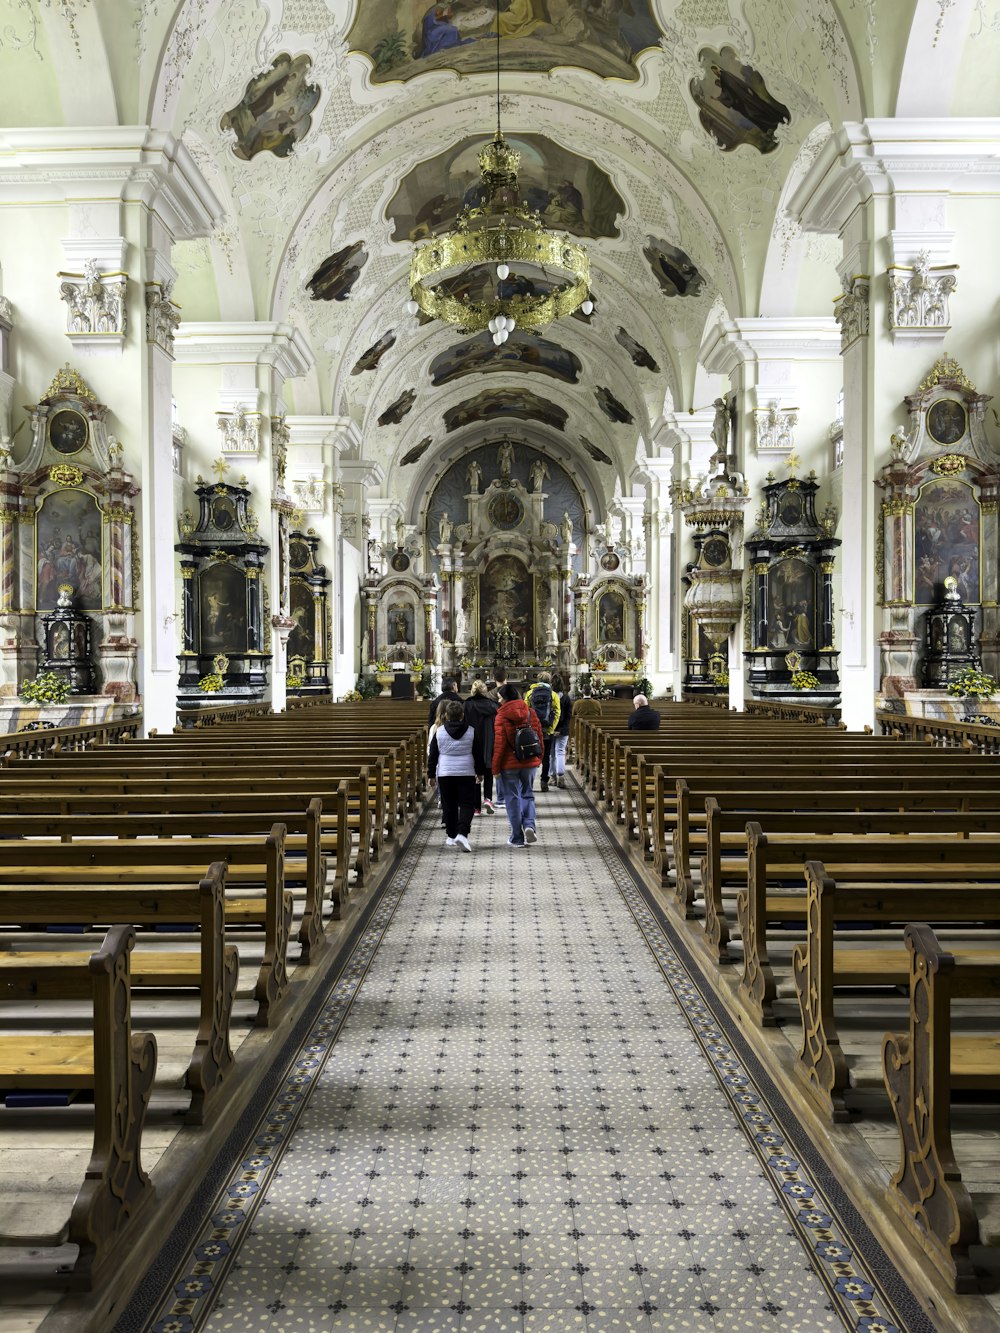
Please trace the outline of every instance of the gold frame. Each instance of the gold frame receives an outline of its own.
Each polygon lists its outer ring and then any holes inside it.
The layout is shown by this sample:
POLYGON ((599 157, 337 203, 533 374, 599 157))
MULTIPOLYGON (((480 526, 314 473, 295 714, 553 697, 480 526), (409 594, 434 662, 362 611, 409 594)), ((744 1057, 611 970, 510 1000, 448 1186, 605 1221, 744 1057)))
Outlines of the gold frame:
POLYGON ((75 457, 85 449, 90 442, 91 433, 90 424, 86 416, 78 408, 68 405, 61 405, 48 415, 46 422, 46 442, 61 458, 68 458, 75 457), (52 441, 52 426, 55 420, 64 412, 79 418, 84 423, 84 441, 78 448, 71 451, 65 451, 58 448, 52 441))

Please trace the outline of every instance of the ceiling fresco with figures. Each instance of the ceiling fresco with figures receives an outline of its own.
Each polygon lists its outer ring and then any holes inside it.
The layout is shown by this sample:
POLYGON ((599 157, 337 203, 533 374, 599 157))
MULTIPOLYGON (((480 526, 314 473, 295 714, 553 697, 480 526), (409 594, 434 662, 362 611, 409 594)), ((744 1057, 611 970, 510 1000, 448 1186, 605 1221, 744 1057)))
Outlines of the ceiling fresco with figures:
MULTIPOLYGON (((348 416, 356 425, 360 452, 384 468, 387 493, 402 496, 433 459, 496 437, 498 427, 535 448, 547 437, 610 493, 653 443, 663 413, 696 406, 697 354, 709 316, 768 314, 776 301, 791 314, 807 283, 830 300, 838 289, 830 241, 801 235, 783 207, 789 189, 842 121, 892 114, 916 0, 498 0, 132 0, 82 0, 73 4, 0 0, 0 124, 146 123, 182 138, 225 210, 213 237, 175 246, 176 299, 186 320, 278 320, 297 326, 317 359, 314 373, 286 387, 290 411, 348 416), (595 311, 512 337, 505 345, 405 312, 412 242, 450 225, 462 203, 475 202, 478 149, 495 130, 497 30, 503 131, 523 156, 523 193, 547 223, 586 244, 595 311)), ((545 290, 546 273, 514 264, 507 282, 510 291, 545 290)), ((978 69, 998 34, 983 24, 966 41, 978 69)), ((493 274, 474 269, 451 278, 464 293, 496 284, 493 274)))

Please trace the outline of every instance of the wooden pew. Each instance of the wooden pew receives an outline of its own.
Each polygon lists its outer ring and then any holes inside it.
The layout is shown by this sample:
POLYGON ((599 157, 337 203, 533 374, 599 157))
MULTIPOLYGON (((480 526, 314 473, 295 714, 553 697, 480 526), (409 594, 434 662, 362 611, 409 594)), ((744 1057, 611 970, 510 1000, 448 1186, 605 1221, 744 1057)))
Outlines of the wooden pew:
MULTIPOLYGON (((912 886, 915 894, 921 884, 946 884, 975 880, 1000 888, 1000 839, 987 834, 973 840, 945 841, 912 834, 906 838, 878 835, 855 835, 840 839, 764 833, 758 822, 747 823, 748 855, 747 886, 736 899, 743 946, 743 968, 737 991, 740 1001, 759 1024, 771 1024, 776 986, 768 951, 767 923, 805 924, 808 901, 801 883, 806 862, 825 862, 829 873, 844 885, 861 884, 870 889, 871 920, 886 919, 875 911, 881 893, 888 897, 896 885, 912 886), (785 887, 788 880, 796 881, 796 888, 785 887)), ((895 920, 905 920, 912 912, 902 912, 895 920)))
MULTIPOLYGON (((48 924, 88 918, 69 916, 59 904, 71 888, 100 891, 122 888, 121 910, 131 924, 153 925, 172 921, 196 921, 200 918, 164 916, 167 887, 189 885, 199 877, 206 862, 205 854, 218 856, 224 845, 211 839, 197 845, 178 840, 108 843, 107 864, 80 864, 77 844, 46 843, 36 852, 29 843, 0 843, 0 892, 7 902, 21 901, 23 915, 4 917, 8 926, 24 922, 48 924), (33 902, 50 913, 45 917, 32 911, 33 902), (192 862, 192 847, 200 847, 200 862, 192 862), (132 915, 125 908, 131 893, 132 915)), ((288 987, 287 954, 293 911, 292 895, 284 887, 284 825, 275 824, 267 838, 250 844, 228 843, 235 860, 227 875, 227 884, 244 882, 243 893, 225 897, 225 922, 232 929, 259 928, 263 929, 263 956, 254 990, 257 1026, 269 1026, 288 987), (246 891, 260 887, 260 893, 246 891)), ((91 923, 109 919, 96 916, 91 923)))
MULTIPOLYGON (((896 771, 866 775, 867 781, 851 774, 787 776, 778 768, 761 768, 755 776, 733 776, 721 769, 670 778, 662 769, 657 772, 657 800, 655 810, 655 845, 653 864, 662 884, 669 885, 670 865, 668 850, 672 848, 674 830, 683 812, 678 809, 678 781, 685 781, 688 805, 685 816, 690 831, 704 826, 703 803, 713 795, 724 809, 741 809, 751 816, 757 809, 758 796, 766 804, 768 792, 794 796, 797 810, 900 809, 983 810, 996 809, 1000 785, 1000 773, 964 774, 952 772, 943 775, 932 769, 915 776, 896 771), (900 798, 893 804, 878 799, 888 791, 900 798)), ((682 905, 689 906, 687 894, 677 894, 682 905)))
POLYGON ((103 1277, 129 1227, 154 1195, 152 1185, 142 1167, 140 1154, 143 1125, 156 1067, 156 1043, 152 1033, 131 1031, 130 957, 136 934, 130 926, 113 925, 98 950, 86 960, 53 963, 47 970, 46 987, 56 997, 89 991, 92 1004, 91 1031, 80 1036, 62 1033, 63 1014, 53 1013, 52 1031, 0 1035, 0 1089, 69 1092, 88 1090, 93 1092, 93 1147, 84 1182, 73 1202, 65 1229, 59 1235, 0 1236, 0 1244, 55 1246, 68 1242, 80 1248, 71 1276, 75 1284, 88 1287, 103 1277))
MULTIPOLYGON (((792 971, 798 996, 803 1035, 795 1070, 823 1115, 836 1122, 849 1119, 845 1098, 850 1084, 848 1063, 840 1042, 834 1011, 835 991, 844 987, 902 987, 909 981, 909 960, 902 939, 875 947, 854 939, 848 944, 836 931, 855 922, 902 925, 911 913, 936 921, 981 925, 996 915, 1000 868, 983 883, 969 881, 970 866, 963 860, 964 843, 950 851, 957 853, 958 864, 932 863, 925 868, 931 883, 916 880, 912 866, 899 867, 899 882, 879 885, 838 883, 819 860, 805 865, 807 941, 793 950, 792 971)), ((992 949, 984 945, 953 950, 957 956, 980 963, 991 960, 1000 978, 1000 945, 992 949)), ((973 865, 972 875, 982 873, 979 865, 973 865)))
POLYGON ((44 778, 41 765, 32 765, 32 776, 11 782, 12 770, 0 770, 0 813, 29 801, 29 809, 58 810, 52 803, 65 799, 74 812, 120 809, 146 813, 170 809, 156 804, 161 797, 183 797, 183 804, 173 809, 221 810, 227 798, 268 799, 271 809, 290 803, 305 809, 314 798, 322 801, 324 830, 335 831, 333 811, 337 811, 343 785, 347 794, 347 828, 357 836, 357 848, 349 862, 360 884, 370 875, 375 835, 371 815, 374 799, 368 785, 368 768, 338 776, 336 769, 326 768, 314 778, 296 768, 285 777, 255 776, 245 771, 223 775, 184 776, 183 770, 165 781, 161 776, 127 779, 80 770, 79 775, 44 778), (35 801, 48 802, 36 808, 35 801))
MULTIPOLYGON (((793 834, 801 838, 872 833, 904 835, 922 833, 962 838, 974 834, 1000 834, 1000 793, 978 793, 976 811, 954 809, 958 803, 950 789, 916 794, 886 788, 829 795, 823 807, 801 808, 802 795, 793 791, 729 793, 725 812, 713 796, 705 800, 705 854, 701 860, 705 942, 715 960, 726 963, 732 928, 725 909, 726 884, 745 886, 748 872, 747 823, 754 816, 773 833, 793 834)), ((677 894, 678 903, 689 910, 694 899, 693 888, 689 899, 677 894)), ((688 795, 687 784, 680 780, 677 789, 683 787, 688 795)))
POLYGON ((1000 1091, 1000 1032, 994 1023, 974 1035, 953 1033, 951 1001, 962 998, 1000 998, 1000 962, 993 953, 977 958, 945 951, 927 924, 909 924, 904 936, 909 962, 909 1032, 885 1035, 882 1050, 883 1075, 900 1135, 900 1161, 887 1190, 887 1202, 911 1232, 936 1268, 962 1294, 979 1290, 969 1250, 980 1241, 980 1228, 975 1208, 954 1153, 951 1130, 951 1091, 1000 1091))

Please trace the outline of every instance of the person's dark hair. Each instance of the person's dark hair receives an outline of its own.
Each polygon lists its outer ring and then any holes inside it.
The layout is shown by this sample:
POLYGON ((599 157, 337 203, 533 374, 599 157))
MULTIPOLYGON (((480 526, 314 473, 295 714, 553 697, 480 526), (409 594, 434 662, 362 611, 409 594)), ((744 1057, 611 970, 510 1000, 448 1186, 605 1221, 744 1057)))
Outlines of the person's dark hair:
POLYGON ((447 722, 453 723, 464 720, 464 708, 461 702, 457 701, 452 701, 447 704, 445 716, 447 722))
POLYGON ((442 693, 455 692, 457 691, 457 683, 455 679, 446 679, 442 681, 442 693))
POLYGON ((504 684, 507 680, 507 670, 501 667, 495 668, 494 677, 495 681, 498 686, 504 684))
POLYGON ((522 696, 516 685, 512 683, 505 683, 499 687, 498 695, 506 702, 516 700, 520 700, 522 696))

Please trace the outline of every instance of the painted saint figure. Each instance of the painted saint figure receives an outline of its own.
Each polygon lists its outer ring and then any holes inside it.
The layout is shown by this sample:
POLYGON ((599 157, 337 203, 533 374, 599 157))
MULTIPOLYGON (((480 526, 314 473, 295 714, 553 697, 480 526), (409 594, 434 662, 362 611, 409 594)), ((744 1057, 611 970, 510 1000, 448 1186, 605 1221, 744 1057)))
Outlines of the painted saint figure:
POLYGON ((449 4, 434 4, 426 11, 423 21, 423 41, 421 57, 426 57, 435 53, 471 43, 477 39, 470 37, 462 37, 454 21, 454 8, 449 4))

